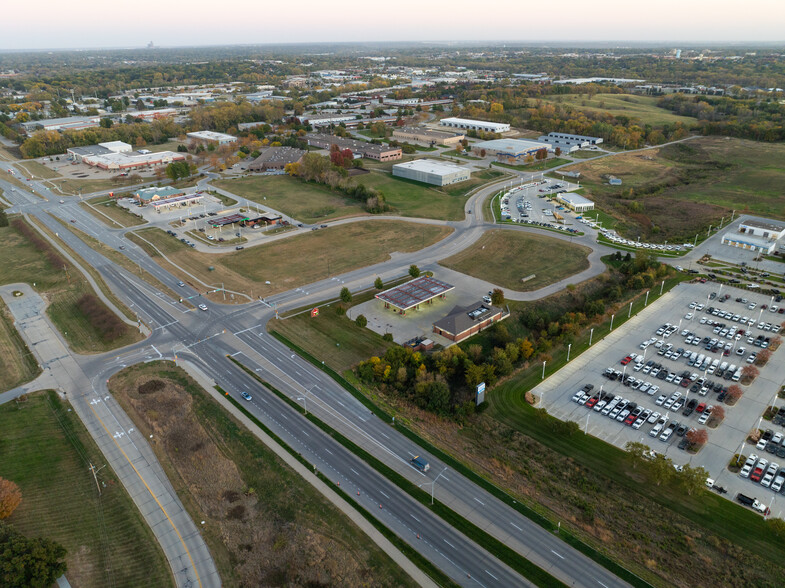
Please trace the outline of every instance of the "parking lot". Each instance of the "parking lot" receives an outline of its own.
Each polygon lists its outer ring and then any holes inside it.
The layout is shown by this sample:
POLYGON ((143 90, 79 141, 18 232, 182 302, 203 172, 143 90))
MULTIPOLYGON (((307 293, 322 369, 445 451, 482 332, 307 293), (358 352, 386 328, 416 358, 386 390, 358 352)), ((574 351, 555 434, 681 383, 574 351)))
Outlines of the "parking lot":
MULTIPOLYGON (((741 446, 752 429, 771 428, 769 443, 777 432, 785 434, 782 425, 761 424, 761 416, 769 405, 782 406, 782 401, 776 397, 785 379, 785 363, 777 350, 752 384, 742 385, 743 395, 734 406, 727 404, 729 387, 740 384, 742 368, 750 364, 753 353, 760 353, 777 334, 785 315, 779 312, 781 305, 774 300, 775 310, 771 311, 772 297, 710 283, 679 285, 619 328, 609 333, 595 333, 592 348, 549 377, 533 390, 549 413, 561 419, 578 422, 582 430, 623 448, 630 441, 642 442, 657 452, 667 455, 677 465, 688 464, 705 467, 717 484, 726 488, 731 499, 739 492, 759 498, 767 504, 776 497, 772 491, 728 471, 727 466, 734 454, 742 450, 745 456, 762 450, 741 446), (708 443, 696 454, 687 452, 685 440, 690 429, 708 430, 708 443), (715 428, 706 428, 712 416, 705 416, 715 406, 722 406, 726 418, 715 428), (578 392, 590 386, 586 399, 578 392)), ((785 457, 777 458, 777 451, 785 452, 780 440, 779 444, 768 448, 774 461, 785 467, 785 457)), ((785 502, 782 495, 779 508, 771 507, 777 517, 785 502)))
POLYGON ((561 180, 547 179, 536 181, 511 188, 501 196, 500 207, 503 220, 510 220, 514 222, 534 224, 548 224, 556 228, 579 230, 575 219, 580 216, 555 201, 548 201, 547 197, 554 196, 558 193, 572 191, 580 186, 561 180))

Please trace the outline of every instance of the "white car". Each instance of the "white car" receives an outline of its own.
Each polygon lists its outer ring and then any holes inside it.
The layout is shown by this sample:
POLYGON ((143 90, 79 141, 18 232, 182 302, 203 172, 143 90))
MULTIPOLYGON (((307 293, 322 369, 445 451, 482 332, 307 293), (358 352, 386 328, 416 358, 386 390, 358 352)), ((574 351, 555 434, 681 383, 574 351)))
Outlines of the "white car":
POLYGON ((198 308, 203 311, 207 311, 208 309, 208 307, 204 304, 203 303, 198 305, 198 308))
POLYGON ((765 439, 761 438, 756 445, 756 449, 760 450, 764 450, 765 449, 768 442, 765 439))

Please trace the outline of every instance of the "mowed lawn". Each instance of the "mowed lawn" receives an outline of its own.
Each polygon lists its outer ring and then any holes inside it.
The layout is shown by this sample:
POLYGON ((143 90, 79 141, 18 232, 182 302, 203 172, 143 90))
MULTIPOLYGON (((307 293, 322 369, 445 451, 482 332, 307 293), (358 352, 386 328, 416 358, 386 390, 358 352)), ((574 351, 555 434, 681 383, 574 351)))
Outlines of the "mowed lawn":
POLYGON ((268 206, 289 216, 305 223, 317 223, 329 219, 366 214, 361 203, 342 196, 321 185, 310 183, 288 176, 250 176, 241 178, 214 181, 215 186, 258 203, 263 206, 268 206))
MULTIPOLYGON (((411 252, 428 246, 451 234, 452 228, 388 220, 369 220, 325 228, 232 252, 217 254, 202 253, 194 250, 158 229, 142 229, 136 233, 156 246, 174 263, 209 284, 219 285, 223 283, 225 288, 257 297, 284 291, 387 260, 393 251, 411 252)), ((160 263, 178 275, 178 270, 164 261, 160 263)), ((188 281, 188 277, 179 272, 183 280, 188 281)))
POLYGON ((335 306, 321 307, 319 316, 311 318, 309 311, 288 318, 268 323, 270 330, 280 333, 313 356, 317 357, 340 374, 372 356, 380 356, 395 343, 384 341, 379 334, 369 329, 357 326, 355 322, 344 315, 338 315, 335 306))
POLYGON ((40 392, 29 396, 27 401, 19 404, 12 402, 0 406, 0 476, 18 483, 23 496, 22 503, 8 521, 26 535, 47 537, 61 543, 68 551, 66 577, 73 587, 99 587, 174 586, 170 570, 154 536, 112 470, 107 465, 97 474, 103 492, 100 500, 89 463, 100 469, 106 462, 79 420, 59 399, 54 392, 40 392))
POLYGON ((440 265, 492 283, 504 288, 517 291, 531 291, 549 285, 588 268, 589 264, 587 257, 590 251, 586 246, 572 244, 555 238, 509 230, 493 230, 485 233, 476 243, 452 257, 439 261, 440 265), (531 275, 535 276, 525 282, 521 281, 531 275))
POLYGON ((591 98, 587 95, 570 94, 566 95, 551 96, 542 98, 543 101, 560 104, 564 106, 570 106, 578 110, 593 112, 607 112, 614 116, 625 116, 637 119, 643 124, 660 125, 680 122, 689 125, 697 122, 695 118, 673 114, 668 110, 658 107, 656 97, 630 94, 597 94, 591 98))
POLYGON ((60 174, 56 171, 37 161, 25 161, 17 164, 17 166, 27 170, 28 176, 37 178, 38 179, 50 179, 61 178, 60 174))
POLYGON ((13 317, 2 300, 0 300, 0 391, 8 390, 34 379, 41 371, 35 358, 32 354, 14 325, 13 317))
POLYGON ((141 225, 147 223, 144 219, 136 216, 123 207, 118 206, 116 201, 106 196, 100 196, 80 203, 81 206, 105 224, 113 228, 117 228, 118 226, 129 227, 141 225))

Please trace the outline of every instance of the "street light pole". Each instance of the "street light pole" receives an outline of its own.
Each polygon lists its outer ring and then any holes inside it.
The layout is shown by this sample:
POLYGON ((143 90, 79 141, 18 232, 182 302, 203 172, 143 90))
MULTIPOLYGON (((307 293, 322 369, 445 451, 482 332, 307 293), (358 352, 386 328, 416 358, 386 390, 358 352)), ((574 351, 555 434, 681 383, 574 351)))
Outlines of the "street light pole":
POLYGON ((546 365, 546 360, 544 360, 542 366, 542 378, 540 379, 544 380, 545 371, 546 365))
POLYGON ((569 362, 570 360, 571 343, 569 344, 568 345, 567 356, 567 360, 565 361, 569 362))
POLYGON ((664 279, 661 283, 661 287, 660 294, 661 296, 663 291, 664 285, 664 279))
POLYGON ((632 305, 633 304, 631 300, 629 307, 628 314, 628 319, 629 319, 631 315, 632 305))
POLYGON ((590 331, 590 335, 589 346, 591 346, 592 345, 593 331, 595 329, 591 328, 590 331))
POLYGON ((644 306, 646 307, 648 302, 649 292, 651 291, 647 291, 646 294, 644 306))
POLYGON ((614 318, 615 318, 615 314, 612 314, 610 325, 610 331, 612 331, 614 318))

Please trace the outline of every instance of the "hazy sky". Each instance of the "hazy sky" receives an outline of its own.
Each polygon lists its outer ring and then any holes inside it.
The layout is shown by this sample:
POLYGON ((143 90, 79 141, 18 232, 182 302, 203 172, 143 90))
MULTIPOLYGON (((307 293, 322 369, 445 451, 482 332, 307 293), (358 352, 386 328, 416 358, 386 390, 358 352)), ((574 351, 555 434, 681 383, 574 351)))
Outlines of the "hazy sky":
POLYGON ((292 3, 278 0, 134 0, 127 2, 88 0, 38 0, 34 2, 0 1, 0 14, 6 24, 0 37, 0 49, 20 49, 145 46, 150 40, 159 46, 348 41, 448 41, 452 40, 563 41, 638 41, 693 42, 785 41, 785 0, 655 0, 649 3, 632 0, 498 0, 487 2, 475 0, 397 0, 391 3, 374 0, 300 0, 292 3))

